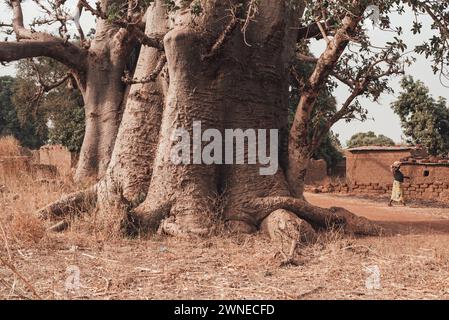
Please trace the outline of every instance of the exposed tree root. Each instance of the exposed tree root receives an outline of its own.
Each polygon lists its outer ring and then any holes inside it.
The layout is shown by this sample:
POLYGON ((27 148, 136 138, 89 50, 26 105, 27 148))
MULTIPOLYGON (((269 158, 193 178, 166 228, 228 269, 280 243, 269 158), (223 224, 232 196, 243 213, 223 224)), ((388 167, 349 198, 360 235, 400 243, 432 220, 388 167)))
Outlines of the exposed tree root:
POLYGON ((384 233, 384 229, 368 219, 356 215, 343 208, 334 207, 327 209, 314 206, 304 200, 290 197, 267 197, 263 198, 258 198, 250 202, 250 204, 257 215, 257 219, 261 221, 275 211, 280 209, 284 209, 293 212, 300 218, 308 222, 316 229, 324 229, 341 228, 344 232, 356 235, 367 236, 376 236, 384 233))
POLYGON ((96 185, 82 191, 76 192, 63 197, 55 202, 52 203, 41 209, 37 213, 38 217, 45 220, 48 219, 60 217, 64 217, 71 214, 76 214, 83 211, 87 211, 95 206, 97 201, 97 190, 96 185))
POLYGON ((261 230, 268 235, 273 243, 277 248, 283 258, 282 265, 293 264, 299 264, 295 258, 297 251, 301 245, 307 245, 315 242, 317 238, 317 234, 311 225, 304 220, 301 219, 291 212, 286 210, 281 209, 273 212, 264 219, 261 225, 261 230))
MULTIPOLYGON (((282 197, 277 196, 271 197, 256 198, 247 203, 240 213, 227 222, 227 226, 234 232, 252 233, 260 228, 268 233, 272 239, 276 240, 280 236, 273 234, 287 229, 298 230, 293 233, 289 232, 281 237, 294 238, 299 242, 306 242, 313 239, 312 227, 316 230, 338 228, 349 234, 364 236, 377 236, 386 232, 382 227, 363 217, 359 217, 345 209, 333 207, 329 209, 316 207, 304 200, 291 197, 282 197), (292 213, 299 218, 293 220, 292 213), (251 219, 244 218, 251 215, 251 219)), ((185 212, 180 212, 180 208, 169 202, 163 202, 150 210, 140 211, 126 208, 127 214, 122 224, 122 229, 129 234, 144 234, 157 232, 173 236, 184 237, 192 235, 204 236, 212 232, 213 226, 203 221, 205 207, 195 206, 196 210, 189 209, 185 212)), ((97 205, 97 185, 85 190, 68 195, 38 211, 39 217, 43 219, 62 218, 71 214, 77 214, 82 211, 87 211, 97 205)))
POLYGON ((163 234, 179 237, 200 236, 205 236, 211 233, 213 228, 210 217, 212 214, 208 206, 200 201, 187 201, 185 198, 185 204, 178 201, 168 201, 159 203, 149 208, 138 208, 133 211, 132 215, 135 219, 139 232, 148 233, 152 233, 157 232, 163 234))

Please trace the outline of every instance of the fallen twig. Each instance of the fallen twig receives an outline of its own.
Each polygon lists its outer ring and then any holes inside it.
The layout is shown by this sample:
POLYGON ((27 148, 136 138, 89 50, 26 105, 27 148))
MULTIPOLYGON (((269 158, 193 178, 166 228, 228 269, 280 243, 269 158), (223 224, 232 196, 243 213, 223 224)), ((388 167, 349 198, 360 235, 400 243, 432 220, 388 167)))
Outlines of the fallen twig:
POLYGON ((13 264, 5 260, 0 256, 0 262, 10 269, 10 270, 22 280, 26 286, 33 294, 36 298, 42 300, 42 298, 36 291, 33 285, 24 277, 19 273, 13 264))

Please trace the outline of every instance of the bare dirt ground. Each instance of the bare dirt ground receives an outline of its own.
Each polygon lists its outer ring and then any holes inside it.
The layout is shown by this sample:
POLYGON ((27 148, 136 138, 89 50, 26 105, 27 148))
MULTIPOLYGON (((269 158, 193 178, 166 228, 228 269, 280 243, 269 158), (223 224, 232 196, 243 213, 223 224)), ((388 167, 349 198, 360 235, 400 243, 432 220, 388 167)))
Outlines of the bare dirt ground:
POLYGON ((426 207, 415 204, 404 206, 398 204, 391 207, 387 206, 388 200, 383 199, 377 200, 357 198, 357 197, 335 195, 329 194, 319 194, 307 193, 307 200, 317 206, 326 207, 343 207, 359 215, 378 222, 388 228, 393 230, 397 233, 449 233, 449 208, 433 207, 426 207))
POLYGON ((356 239, 335 233, 323 234, 317 244, 302 248, 299 265, 281 266, 276 250, 262 235, 223 236, 185 241, 157 236, 147 239, 105 239, 96 232, 90 218, 80 219, 66 232, 59 234, 45 232, 45 226, 28 213, 59 195, 65 187, 57 186, 45 189, 28 188, 20 193, 0 193, 0 258, 0 299, 29 299, 34 298, 59 299, 260 299, 449 299, 449 209, 439 208, 398 207, 388 208, 384 202, 321 194, 306 194, 310 202, 323 206, 341 206, 396 229, 396 236, 356 239), (373 268, 379 271, 379 277, 373 279, 373 268), (75 286, 79 270, 79 289, 75 286))

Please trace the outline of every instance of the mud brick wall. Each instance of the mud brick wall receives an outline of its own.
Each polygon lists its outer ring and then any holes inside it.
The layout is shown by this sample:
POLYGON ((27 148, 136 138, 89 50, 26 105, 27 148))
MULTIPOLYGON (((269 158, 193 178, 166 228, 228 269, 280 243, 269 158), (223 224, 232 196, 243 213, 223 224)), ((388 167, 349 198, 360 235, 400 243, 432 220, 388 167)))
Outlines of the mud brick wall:
POLYGON ((373 182, 385 185, 391 183, 392 177, 390 167, 394 162, 411 155, 410 150, 406 150, 402 151, 380 151, 358 152, 348 152, 346 156, 346 176, 347 180, 351 185, 358 184, 367 185, 373 182))
MULTIPOLYGON (((404 194, 406 199, 434 200, 444 202, 449 202, 449 182, 440 182, 438 181, 433 183, 404 183, 404 194)), ((390 195, 392 188, 392 183, 383 185, 376 183, 371 183, 369 184, 356 184, 347 188, 347 191, 343 188, 335 188, 335 191, 344 192, 349 192, 356 194, 367 195, 390 195)))
POLYGON ((390 195, 392 190, 393 180, 393 175, 390 168, 391 164, 402 159, 408 161, 401 164, 401 171, 411 179, 405 179, 404 188, 405 197, 411 199, 434 200, 444 202, 449 202, 449 163, 445 161, 430 162, 416 161, 416 157, 421 157, 427 155, 421 150, 408 149, 400 150, 373 149, 369 150, 356 150, 346 153, 346 184, 328 184, 319 188, 317 192, 333 192, 350 193, 364 195, 390 195), (404 159, 411 157, 412 161, 404 159))
POLYGON ((306 184, 311 185, 321 184, 322 183, 326 180, 327 176, 327 165, 325 161, 321 159, 322 160, 314 160, 312 159, 309 163, 309 165, 306 176, 305 180, 306 184))
MULTIPOLYGON (((405 199, 430 200, 449 203, 449 166, 436 164, 403 164, 401 170, 405 175, 411 177, 403 183, 405 199)), ((329 185, 323 187, 318 191, 325 192, 334 192, 349 193, 363 195, 385 195, 389 196, 392 190, 393 178, 390 173, 389 183, 378 182, 360 183, 356 182, 347 184, 329 185)))

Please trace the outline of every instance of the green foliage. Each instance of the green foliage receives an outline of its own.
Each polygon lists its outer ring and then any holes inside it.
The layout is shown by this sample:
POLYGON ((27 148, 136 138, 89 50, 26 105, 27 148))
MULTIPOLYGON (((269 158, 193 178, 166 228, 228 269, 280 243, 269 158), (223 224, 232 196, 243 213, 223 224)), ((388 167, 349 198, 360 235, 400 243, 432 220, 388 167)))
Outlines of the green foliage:
MULTIPOLYGON (((0 77, 0 136, 12 135, 19 140, 22 146, 30 148, 37 148, 41 146, 45 143, 48 132, 42 118, 38 118, 28 117, 20 112, 13 102, 14 91, 16 87, 16 80, 11 77, 0 77)), ((27 89, 31 92, 30 88, 27 89)))
POLYGON ((34 59, 34 63, 29 60, 20 61, 18 65, 18 76, 16 80, 12 96, 12 101, 21 124, 22 123, 33 122, 38 136, 41 137, 40 141, 31 147, 36 148, 46 143, 62 144, 67 147, 72 151, 76 152, 80 150, 84 133, 84 110, 82 98, 78 90, 69 87, 66 83, 41 96, 40 99, 36 100, 36 94, 39 90, 40 86, 36 69, 38 70, 42 80, 47 85, 52 84, 57 82, 67 74, 67 69, 57 62, 51 59, 45 58, 34 59))
POLYGON ((106 14, 108 22, 111 23, 117 20, 121 19, 123 13, 120 7, 117 3, 113 3, 109 5, 106 11, 106 14))
POLYGON ((434 73, 440 73, 440 77, 449 80, 449 1, 445 0, 434 1, 422 0, 405 0, 406 3, 409 4, 416 14, 416 20, 413 25, 412 30, 414 34, 420 33, 424 24, 418 20, 423 14, 429 16, 433 21, 431 28, 437 33, 415 48, 415 51, 426 56, 426 58, 431 58, 432 62, 431 66, 434 73))
POLYGON ((49 130, 49 144, 60 144, 66 146, 71 152, 79 152, 83 141, 85 128, 85 115, 82 97, 78 91, 67 92, 67 89, 62 88, 51 93, 45 102, 49 107, 53 107, 49 112, 49 119, 51 123, 49 130), (54 106, 58 106, 62 109, 55 109, 54 106))
POLYGON ((328 169, 332 172, 337 166, 344 158, 341 149, 341 144, 339 140, 338 135, 330 131, 320 144, 320 148, 314 153, 313 158, 316 159, 325 159, 328 169))
POLYGON ((392 107, 400 118, 404 133, 408 139, 409 143, 419 144, 427 148, 428 153, 432 155, 437 155, 446 156, 449 151, 449 110, 446 100, 440 96, 436 101, 429 92, 429 89, 420 81, 416 81, 411 77, 404 77, 401 83, 402 91, 397 100, 392 103, 392 107))
POLYGON ((177 3, 173 0, 164 0, 164 3, 166 7, 168 12, 170 12, 175 11, 180 9, 180 7, 175 4, 177 3))
POLYGON ((364 132, 354 134, 347 142, 347 147, 352 148, 364 146, 394 146, 395 144, 392 139, 381 134, 377 135, 372 131, 364 132))
POLYGON ((193 2, 191 6, 191 11, 194 16, 200 16, 203 11, 203 9, 200 0, 197 0, 193 2))

